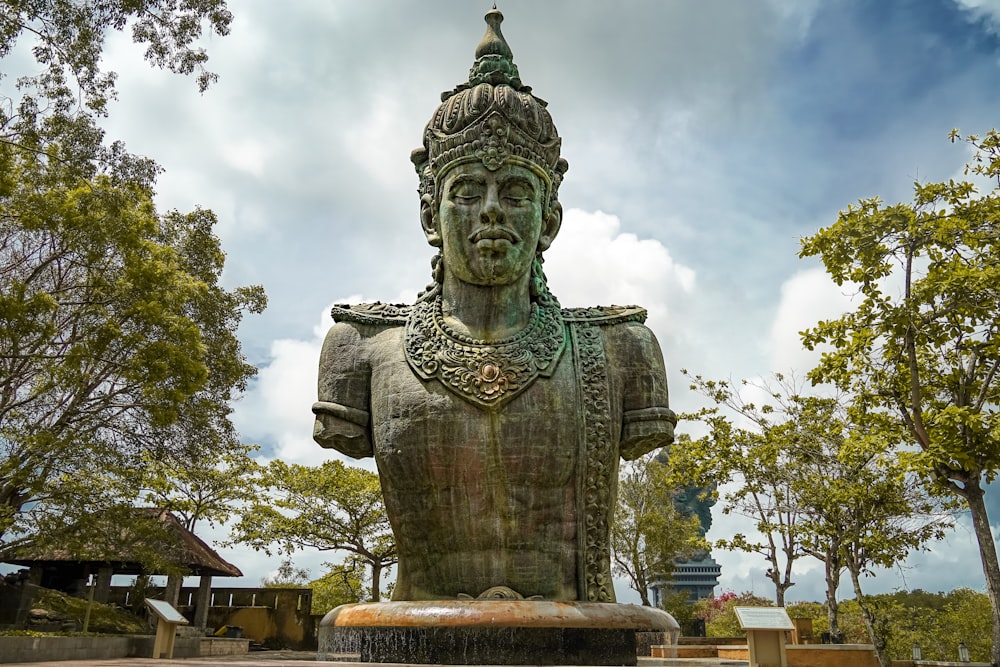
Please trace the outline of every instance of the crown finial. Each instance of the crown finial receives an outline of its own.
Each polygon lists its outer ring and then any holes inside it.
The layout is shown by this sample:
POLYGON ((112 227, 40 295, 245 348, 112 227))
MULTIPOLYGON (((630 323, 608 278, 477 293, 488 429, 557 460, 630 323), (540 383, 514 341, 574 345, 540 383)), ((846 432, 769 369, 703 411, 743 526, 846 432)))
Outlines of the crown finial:
POLYGON ((476 60, 471 70, 468 83, 459 86, 455 91, 485 82, 494 85, 509 85, 520 91, 529 92, 531 88, 522 84, 516 66, 513 62, 513 54, 502 33, 500 25, 503 20, 503 14, 495 7, 485 15, 487 29, 475 52, 476 60))
POLYGON ((484 17, 487 24, 487 30, 475 53, 477 60, 487 55, 495 55, 513 61, 513 54, 502 33, 501 26, 504 17, 495 5, 484 17))

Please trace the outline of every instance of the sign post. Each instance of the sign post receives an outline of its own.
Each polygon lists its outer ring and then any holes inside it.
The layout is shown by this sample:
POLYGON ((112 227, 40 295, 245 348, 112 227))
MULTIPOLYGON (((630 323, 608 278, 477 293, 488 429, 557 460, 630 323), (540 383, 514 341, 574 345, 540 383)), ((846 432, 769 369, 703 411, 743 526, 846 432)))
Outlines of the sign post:
POLYGON ((171 659, 173 655, 177 625, 188 624, 188 620, 181 615, 175 608, 165 601, 146 598, 145 603, 156 616, 158 620, 153 650, 153 658, 162 658, 171 659))
POLYGON ((785 609, 780 607, 775 608, 763 607, 735 607, 734 610, 741 625, 747 632, 750 667, 787 667, 785 644, 785 632, 793 630, 794 626, 785 609))

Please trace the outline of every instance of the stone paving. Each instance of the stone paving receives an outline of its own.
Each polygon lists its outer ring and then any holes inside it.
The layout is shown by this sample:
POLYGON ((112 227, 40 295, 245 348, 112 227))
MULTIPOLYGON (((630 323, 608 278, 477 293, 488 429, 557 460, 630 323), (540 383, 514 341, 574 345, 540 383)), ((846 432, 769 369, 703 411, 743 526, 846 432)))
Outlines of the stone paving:
POLYGON ((353 663, 339 663, 324 661, 316 661, 316 652, 274 651, 260 651, 242 655, 197 658, 175 659, 131 658, 108 659, 7 663, 0 662, 3 667, 125 667, 149 665, 156 665, 160 667, 213 667, 217 665, 227 667, 305 667, 304 663, 308 661, 314 665, 339 665, 343 667, 353 663))
MULTIPOLYGON (((224 656, 205 658, 174 659, 130 658, 99 660, 82 660, 6 663, 0 662, 3 667, 199 667, 304 667, 306 662, 311 665, 347 667, 378 667, 372 663, 317 661, 314 652, 276 651, 263 651, 237 656, 224 656)), ((639 658, 639 667, 717 667, 732 665, 747 665, 747 662, 704 659, 675 659, 639 658)))

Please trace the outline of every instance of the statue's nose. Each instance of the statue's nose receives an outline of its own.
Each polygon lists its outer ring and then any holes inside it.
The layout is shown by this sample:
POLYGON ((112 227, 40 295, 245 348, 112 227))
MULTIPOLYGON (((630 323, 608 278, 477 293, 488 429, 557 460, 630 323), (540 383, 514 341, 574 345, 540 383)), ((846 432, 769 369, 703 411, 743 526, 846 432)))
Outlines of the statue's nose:
POLYGON ((503 211, 499 201, 499 194, 496 188, 492 187, 487 189, 481 213, 481 218, 484 223, 489 224, 495 224, 501 221, 503 217, 503 211))

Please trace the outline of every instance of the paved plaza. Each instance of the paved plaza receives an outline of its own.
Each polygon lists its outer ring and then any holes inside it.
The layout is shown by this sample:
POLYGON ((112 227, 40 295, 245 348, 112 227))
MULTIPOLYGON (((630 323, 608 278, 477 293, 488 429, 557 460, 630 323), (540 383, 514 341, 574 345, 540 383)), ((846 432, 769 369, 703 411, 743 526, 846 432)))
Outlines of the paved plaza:
MULTIPOLYGON (((0 663, 4 667, 182 667, 304 667, 308 664, 344 667, 379 667, 373 663, 317 661, 314 652, 275 651, 266 651, 237 656, 225 656, 206 658, 175 659, 129 658, 101 660, 80 660, 12 663, 0 663)), ((665 659, 639 657, 639 667, 699 667, 746 666, 747 662, 704 659, 665 659)))
POLYGON ((315 665, 351 665, 357 663, 339 663, 324 661, 316 661, 316 652, 276 651, 261 651, 242 655, 178 659, 128 658, 10 663, 0 663, 5 667, 124 667, 154 665, 161 667, 211 667, 219 665, 227 667, 304 667, 307 663, 315 665))

